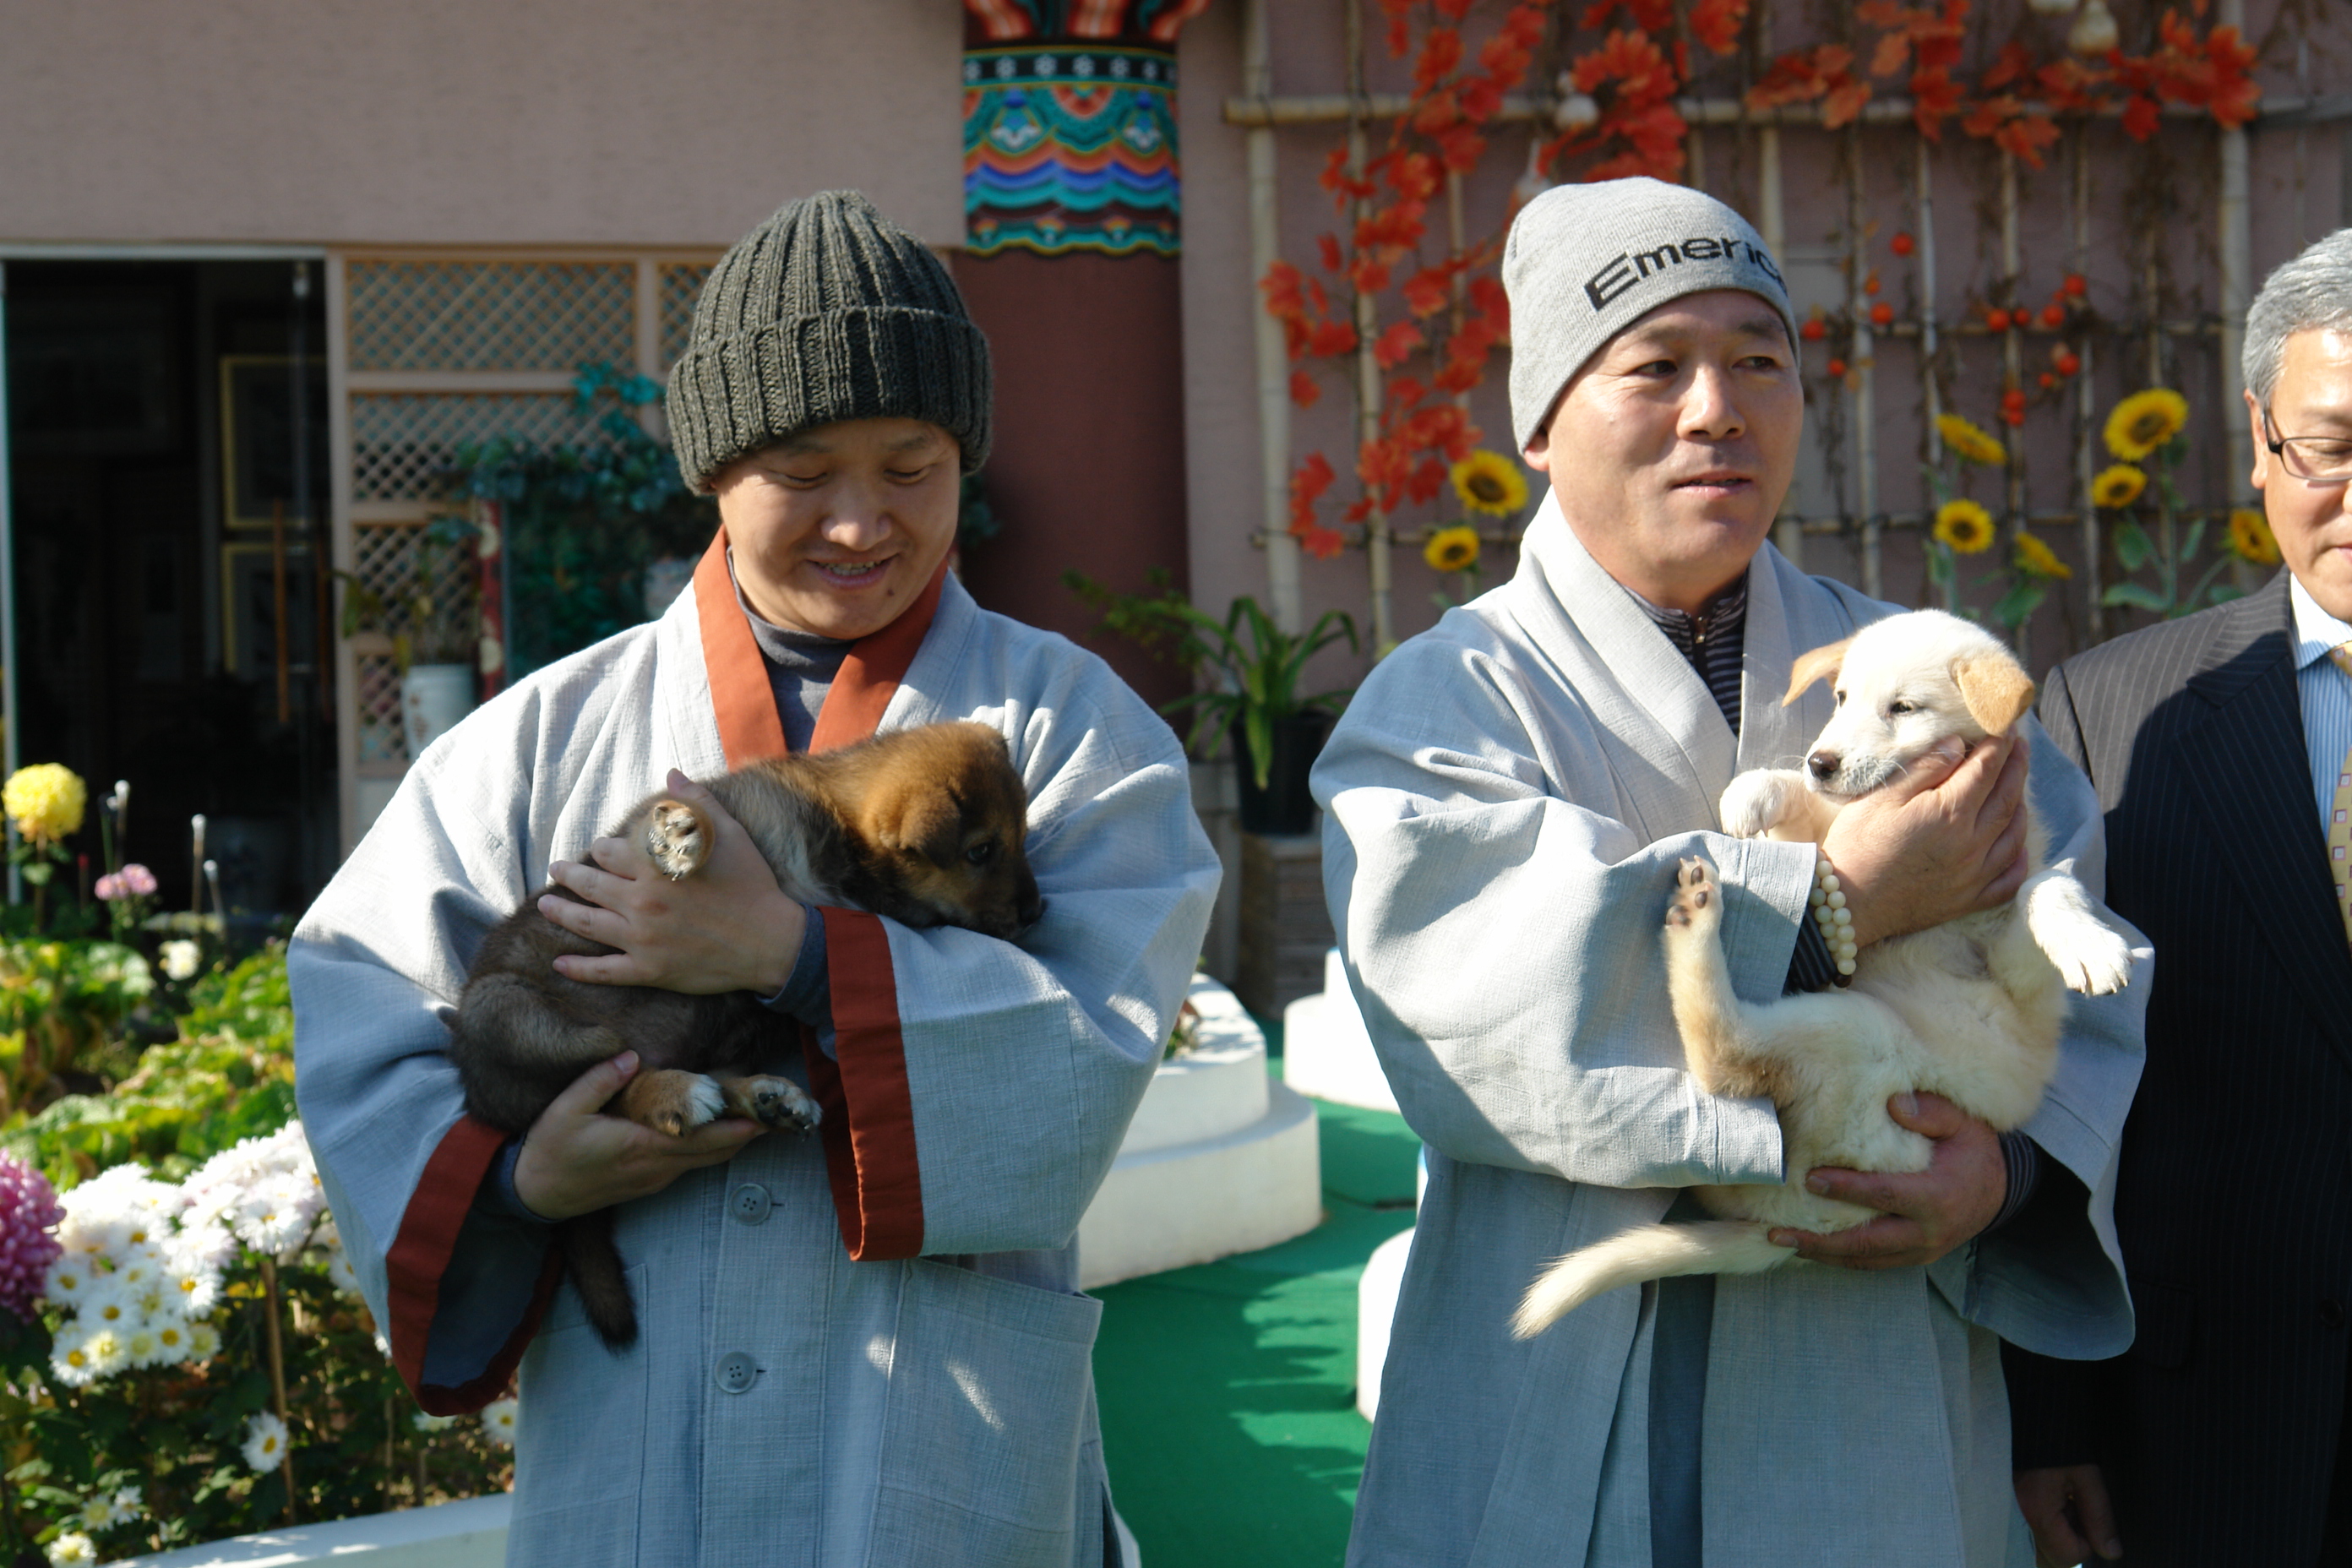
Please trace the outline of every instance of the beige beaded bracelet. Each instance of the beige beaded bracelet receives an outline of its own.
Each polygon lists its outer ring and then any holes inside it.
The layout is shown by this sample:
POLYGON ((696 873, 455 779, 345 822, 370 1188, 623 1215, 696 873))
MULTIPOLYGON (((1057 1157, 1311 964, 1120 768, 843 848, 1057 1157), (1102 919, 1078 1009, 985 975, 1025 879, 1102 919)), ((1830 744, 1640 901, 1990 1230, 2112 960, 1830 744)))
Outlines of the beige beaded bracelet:
POLYGON ((1856 971, 1858 948, 1853 936, 1848 901, 1832 863, 1824 858, 1817 860, 1814 888, 1809 903, 1836 968, 1836 985, 1849 986, 1856 971))

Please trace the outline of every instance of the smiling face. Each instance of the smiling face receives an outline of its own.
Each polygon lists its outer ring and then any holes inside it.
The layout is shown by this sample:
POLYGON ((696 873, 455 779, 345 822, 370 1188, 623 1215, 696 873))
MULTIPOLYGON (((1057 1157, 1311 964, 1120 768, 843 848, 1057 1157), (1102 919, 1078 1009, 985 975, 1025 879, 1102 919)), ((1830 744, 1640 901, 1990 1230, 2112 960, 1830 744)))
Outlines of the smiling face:
POLYGON ((1526 448, 1529 462, 1549 475, 1569 526, 1610 576, 1660 606, 1694 612, 1742 574, 1770 528, 1792 477, 1801 429, 1803 401, 1793 346, 1776 310, 1760 298, 1741 290, 1713 290, 1674 300, 1640 318, 1599 350, 1569 383, 1546 426, 1526 448))
POLYGON ((731 547, 737 580, 755 614, 779 626, 843 640, 865 637, 891 623, 920 594, 955 541, 961 489, 960 449, 955 440, 937 426, 904 418, 869 418, 821 426, 741 458, 719 474, 712 486, 731 547))
MULTIPOLYGON (((2252 484, 2263 492, 2264 510, 2284 563, 2320 606, 2341 620, 2352 619, 2352 489, 2344 480, 2320 484, 2294 477, 2269 449, 2259 406, 2250 391, 2246 397, 2254 435, 2252 484)), ((2352 333, 2320 330, 2295 333, 2286 340, 2270 404, 2273 437, 2352 440, 2352 333)))

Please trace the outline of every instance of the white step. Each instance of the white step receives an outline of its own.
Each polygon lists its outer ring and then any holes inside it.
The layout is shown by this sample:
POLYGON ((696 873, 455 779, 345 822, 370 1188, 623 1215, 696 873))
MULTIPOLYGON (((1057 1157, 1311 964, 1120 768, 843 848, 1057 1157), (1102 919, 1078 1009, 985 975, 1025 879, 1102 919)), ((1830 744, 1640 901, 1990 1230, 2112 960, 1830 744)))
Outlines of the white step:
POLYGON ((1292 1002, 1285 1011, 1285 1082, 1300 1092, 1318 1099, 1358 1107, 1395 1112, 1399 1109, 1348 983, 1339 950, 1335 947, 1327 952, 1324 992, 1292 1002))

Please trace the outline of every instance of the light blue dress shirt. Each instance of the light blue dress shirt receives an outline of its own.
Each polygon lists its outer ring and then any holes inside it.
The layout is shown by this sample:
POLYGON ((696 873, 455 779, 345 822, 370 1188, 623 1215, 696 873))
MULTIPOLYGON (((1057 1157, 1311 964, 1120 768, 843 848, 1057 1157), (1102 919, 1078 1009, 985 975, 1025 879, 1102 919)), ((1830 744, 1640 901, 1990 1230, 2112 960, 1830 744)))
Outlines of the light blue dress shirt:
POLYGON ((2307 593, 2298 578, 2291 582, 2298 691, 2313 788, 2323 832, 2327 830, 2339 776, 2352 745, 2352 679, 2327 658, 2330 649, 2352 640, 2352 625, 2328 615, 2307 593))

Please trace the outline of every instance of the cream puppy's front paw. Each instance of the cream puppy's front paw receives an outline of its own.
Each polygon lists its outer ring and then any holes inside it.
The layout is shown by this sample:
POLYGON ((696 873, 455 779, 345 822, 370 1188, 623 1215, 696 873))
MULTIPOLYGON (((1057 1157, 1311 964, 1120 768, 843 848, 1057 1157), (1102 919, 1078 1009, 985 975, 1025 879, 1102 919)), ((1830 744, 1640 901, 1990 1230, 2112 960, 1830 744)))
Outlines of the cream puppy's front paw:
POLYGON ((1670 942, 1710 938, 1720 922, 1722 901, 1720 889, 1712 878, 1712 869, 1705 859, 1694 857, 1681 859, 1677 872, 1675 891, 1665 913, 1665 939, 1670 942))
POLYGON ((1800 775, 1788 770, 1751 770, 1734 778, 1722 795, 1719 811, 1725 833, 1740 838, 1762 837, 1788 818, 1805 787, 1800 775))
POLYGON ((646 826, 645 848, 659 870, 674 881, 699 869, 710 848, 710 834, 700 812, 688 804, 666 799, 653 805, 646 826))
POLYGON ((2127 941, 2098 918, 2086 890, 2073 876, 2054 870, 2038 874, 2021 892, 2028 929, 2035 943, 2056 968, 2068 989, 2087 995, 2108 994, 2124 989, 2129 981, 2132 960, 2127 941))

